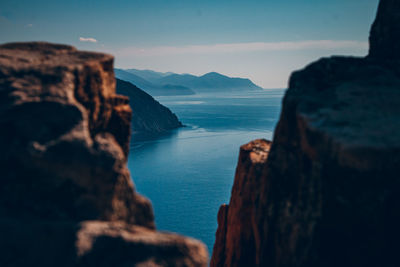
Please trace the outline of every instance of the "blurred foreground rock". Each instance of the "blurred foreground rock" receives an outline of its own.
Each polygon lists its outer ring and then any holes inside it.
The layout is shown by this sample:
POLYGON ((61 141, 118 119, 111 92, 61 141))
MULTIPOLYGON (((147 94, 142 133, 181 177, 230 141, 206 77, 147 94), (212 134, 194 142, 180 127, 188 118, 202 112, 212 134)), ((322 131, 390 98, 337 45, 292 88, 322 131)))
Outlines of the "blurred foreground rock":
POLYGON ((172 234, 155 232, 154 218, 150 202, 135 192, 126 164, 129 147, 131 111, 127 97, 116 95, 112 56, 98 53, 81 52, 70 46, 41 43, 13 43, 0 46, 0 172, 0 230, 0 266, 198 266, 207 266, 207 250, 200 242, 172 234))
POLYGON ((399 39, 400 11, 399 0, 381 0, 377 17, 371 32, 371 53, 367 58, 335 57, 322 59, 293 74, 283 103, 281 116, 270 149, 266 141, 258 140, 242 147, 229 205, 222 205, 218 217, 218 227, 211 266, 325 267, 344 266, 400 266, 398 255, 400 235, 400 120, 400 82, 399 39))

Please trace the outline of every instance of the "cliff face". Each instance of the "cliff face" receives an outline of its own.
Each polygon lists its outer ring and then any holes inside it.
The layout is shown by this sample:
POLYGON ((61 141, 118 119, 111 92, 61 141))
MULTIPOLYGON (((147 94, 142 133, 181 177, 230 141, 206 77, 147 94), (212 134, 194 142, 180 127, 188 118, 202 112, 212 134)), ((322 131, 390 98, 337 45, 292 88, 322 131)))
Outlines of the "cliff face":
POLYGON ((369 56, 377 59, 392 60, 396 60, 400 59, 400 23, 399 25, 400 17, 400 2, 396 0, 382 0, 379 4, 378 11, 376 19, 373 24, 371 29, 370 40, 370 49, 369 56))
POLYGON ((218 223, 219 227, 216 234, 216 242, 214 248, 214 256, 211 262, 211 266, 254 266, 256 263, 255 251, 258 249, 259 245, 257 222, 257 208, 260 197, 259 187, 265 182, 259 179, 265 176, 265 170, 264 166, 267 160, 271 142, 264 140, 255 140, 241 147, 237 169, 236 170, 235 179, 232 190, 232 197, 229 205, 222 205, 218 214, 218 223))
POLYGON ((175 235, 155 232, 153 212, 149 201, 135 192, 126 164, 129 145, 131 113, 127 97, 116 95, 112 56, 97 53, 81 52, 72 47, 45 43, 14 43, 0 46, 0 145, 2 152, 0 156, 0 234, 1 266, 132 266, 140 264, 154 266, 205 266, 207 261, 207 251, 200 242, 175 235))
POLYGON ((166 107, 162 105, 151 96, 131 83, 116 79, 116 89, 118 94, 124 95, 130 97, 130 105, 132 109, 132 128, 134 132, 145 132, 158 133, 182 127, 182 123, 178 120, 177 116, 166 107))
POLYGON ((293 74, 289 83, 289 88, 283 100, 282 112, 270 149, 265 141, 256 141, 242 147, 230 203, 221 207, 218 218, 219 224, 212 259, 211 266, 299 266, 303 267, 324 266, 396 266, 400 264, 397 255, 398 248, 400 215, 398 209, 400 202, 400 137, 397 133, 400 129, 400 66, 397 56, 398 51, 385 49, 397 41, 398 35, 394 35, 399 24, 399 1, 383 0, 380 4, 379 11, 371 33, 371 54, 366 58, 333 57, 320 60, 293 74))

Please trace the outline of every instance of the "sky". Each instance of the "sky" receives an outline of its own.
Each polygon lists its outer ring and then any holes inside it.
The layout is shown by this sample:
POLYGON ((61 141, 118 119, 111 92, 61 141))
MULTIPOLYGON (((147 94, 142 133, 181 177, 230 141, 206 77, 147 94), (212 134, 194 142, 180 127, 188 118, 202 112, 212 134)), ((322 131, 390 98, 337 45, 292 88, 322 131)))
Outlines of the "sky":
POLYGON ((255 83, 265 88, 286 88, 291 71, 300 69, 319 58, 334 55, 346 55, 363 56, 367 54, 369 29, 375 16, 379 0, 203 0, 79 0, 60 1, 54 0, 1 0, 0 5, 0 43, 20 41, 44 41, 69 44, 83 50, 99 51, 114 54, 116 67, 125 68, 150 69, 164 72, 189 73, 200 75, 214 71, 230 76, 250 78, 255 83))

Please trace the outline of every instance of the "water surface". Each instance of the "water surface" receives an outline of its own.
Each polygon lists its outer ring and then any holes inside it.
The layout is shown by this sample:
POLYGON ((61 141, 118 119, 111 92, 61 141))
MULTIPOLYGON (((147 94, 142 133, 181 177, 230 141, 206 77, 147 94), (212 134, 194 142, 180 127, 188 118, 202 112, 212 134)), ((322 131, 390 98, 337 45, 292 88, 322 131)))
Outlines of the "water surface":
POLYGON ((187 127, 156 136, 143 136, 137 135, 133 137, 128 165, 137 188, 140 193, 151 199, 156 217, 156 223, 158 230, 170 231, 193 237, 202 240, 211 252, 217 227, 217 213, 220 205, 229 201, 240 146, 252 140, 260 138, 271 139, 273 131, 279 117, 281 102, 284 90, 280 89, 261 92, 249 92, 238 94, 228 94, 158 97, 157 100, 172 110, 187 127))

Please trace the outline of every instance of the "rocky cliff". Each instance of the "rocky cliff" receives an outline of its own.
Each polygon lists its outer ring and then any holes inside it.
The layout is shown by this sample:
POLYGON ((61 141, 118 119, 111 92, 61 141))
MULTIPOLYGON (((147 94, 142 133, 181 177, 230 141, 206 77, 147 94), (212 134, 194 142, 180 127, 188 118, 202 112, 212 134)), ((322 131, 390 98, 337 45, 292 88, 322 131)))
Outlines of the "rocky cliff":
POLYGON ((166 107, 162 105, 151 96, 131 83, 122 80, 116 79, 116 89, 118 94, 124 95, 129 97, 132 111, 132 128, 134 133, 139 132, 143 132, 158 133, 178 128, 183 126, 174 113, 166 107))
POLYGON ((382 0, 379 6, 378 14, 371 31, 371 44, 370 55, 365 58, 339 57, 324 58, 293 74, 289 83, 289 88, 284 98, 280 120, 276 128, 272 144, 264 140, 257 140, 242 147, 236 172, 230 203, 221 207, 218 216, 218 227, 211 266, 255 266, 284 267, 382 266, 400 266, 398 255, 400 232, 400 134, 400 82, 399 39, 400 11, 399 0, 382 0))
POLYGON ((103 54, 78 51, 70 46, 41 43, 14 43, 0 45, 0 185, 0 266, 207 266, 207 253, 205 247, 198 241, 172 234, 156 232, 151 204, 148 200, 136 193, 126 164, 129 145, 131 113, 127 97, 116 95, 112 56, 103 54))
POLYGON ((400 59, 400 23, 399 25, 400 17, 400 2, 397 0, 383 0, 385 1, 380 1, 378 9, 377 16, 373 24, 371 29, 370 40, 370 46, 369 57, 386 60, 400 59))

